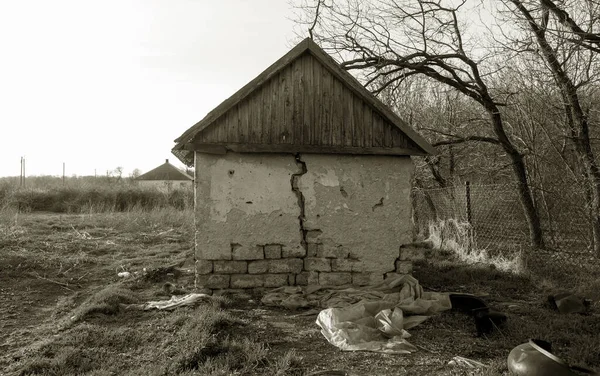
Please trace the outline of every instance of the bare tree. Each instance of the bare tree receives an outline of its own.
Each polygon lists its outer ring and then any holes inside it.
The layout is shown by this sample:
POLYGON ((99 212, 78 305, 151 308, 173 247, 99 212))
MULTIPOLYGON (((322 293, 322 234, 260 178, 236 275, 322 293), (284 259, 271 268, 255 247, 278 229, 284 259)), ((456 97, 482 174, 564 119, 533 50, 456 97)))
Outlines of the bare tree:
POLYGON ((121 182, 122 178, 122 176, 124 168, 120 166, 118 166, 113 170, 113 174, 116 178, 116 182, 118 183, 121 182))
POLYGON ((501 111, 503 103, 488 87, 489 76, 493 73, 485 63, 490 57, 485 51, 470 43, 463 33, 464 24, 459 21, 459 11, 467 4, 465 0, 454 6, 446 6, 442 0, 375 0, 368 2, 356 0, 335 1, 317 0, 316 6, 308 6, 304 3, 306 14, 305 23, 311 26, 311 34, 325 49, 338 56, 343 61, 342 67, 348 70, 354 70, 375 95, 387 91, 394 95, 400 95, 401 83, 410 78, 420 78, 446 85, 478 104, 487 117, 487 123, 494 137, 473 134, 468 137, 450 137, 444 141, 446 145, 471 141, 488 142, 501 148, 510 160, 520 199, 529 227, 531 244, 535 247, 544 247, 544 242, 538 213, 527 178, 527 173, 523 154, 507 134, 501 111), (318 7, 319 13, 313 12, 318 7))
POLYGON ((507 0, 514 11, 515 18, 523 20, 539 48, 535 51, 542 58, 551 74, 562 98, 565 117, 570 139, 583 169, 588 192, 590 217, 594 241, 594 251, 600 256, 600 172, 590 140, 590 125, 587 112, 582 104, 580 91, 597 72, 598 56, 600 44, 600 35, 592 32, 594 25, 600 24, 600 10, 593 7, 590 1, 584 14, 588 15, 586 32, 571 15, 551 0, 507 0), (586 55, 579 55, 581 48, 586 55))

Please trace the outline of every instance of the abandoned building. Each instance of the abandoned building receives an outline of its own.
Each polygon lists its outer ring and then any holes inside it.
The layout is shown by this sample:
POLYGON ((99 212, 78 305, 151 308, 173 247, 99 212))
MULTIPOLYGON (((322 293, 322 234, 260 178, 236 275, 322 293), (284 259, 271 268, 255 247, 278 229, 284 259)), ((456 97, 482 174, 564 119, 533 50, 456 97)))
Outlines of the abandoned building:
POLYGON ((409 256, 401 254, 401 245, 412 242, 412 231, 410 195, 413 166, 410 156, 434 153, 433 147, 343 69, 312 40, 306 39, 176 139, 173 153, 188 166, 195 166, 195 241, 197 286, 212 289, 270 287, 313 284, 330 285, 366 285, 382 281, 387 273, 410 273, 412 266, 409 256))

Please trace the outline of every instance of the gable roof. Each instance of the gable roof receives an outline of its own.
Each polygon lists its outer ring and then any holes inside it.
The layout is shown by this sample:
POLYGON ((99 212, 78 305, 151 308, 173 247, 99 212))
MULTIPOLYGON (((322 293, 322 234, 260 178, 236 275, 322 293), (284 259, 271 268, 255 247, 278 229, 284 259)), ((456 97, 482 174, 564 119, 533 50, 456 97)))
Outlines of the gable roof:
POLYGON ((169 181, 185 181, 194 180, 191 176, 169 163, 168 158, 165 163, 139 176, 136 180, 169 181))
MULTIPOLYGON (((407 138, 414 147, 412 151, 403 153, 420 155, 435 154, 436 150, 429 143, 364 87, 349 73, 340 67, 331 56, 324 51, 311 39, 307 38, 300 43, 241 89, 210 112, 201 120, 186 131, 175 140, 176 144, 172 151, 175 155, 185 163, 189 165, 193 164, 193 154, 195 138, 218 120, 224 118, 229 111, 233 109, 274 78, 281 72, 305 54, 309 54, 317 61, 336 79, 340 81, 351 92, 370 107, 374 113, 382 118, 384 124, 389 124, 407 138)), ((385 154, 380 150, 379 154, 385 154)))

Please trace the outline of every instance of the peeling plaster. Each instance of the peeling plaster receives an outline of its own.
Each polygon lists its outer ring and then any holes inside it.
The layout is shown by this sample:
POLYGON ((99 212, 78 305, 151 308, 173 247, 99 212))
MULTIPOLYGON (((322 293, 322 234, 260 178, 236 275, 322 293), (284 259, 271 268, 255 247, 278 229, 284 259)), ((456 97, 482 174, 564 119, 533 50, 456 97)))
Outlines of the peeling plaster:
MULTIPOLYGON (((226 222, 232 214, 232 210, 240 210, 247 215, 266 214, 278 212, 288 213, 297 210, 285 197, 285 193, 288 189, 284 181, 270 178, 274 171, 279 175, 289 174, 288 169, 293 165, 293 161, 287 165, 280 163, 268 165, 260 161, 252 161, 240 158, 216 160, 210 170, 211 180, 216 184, 211 184, 209 197, 216 198, 210 208, 210 219, 219 222, 226 222), (265 186, 266 181, 271 183, 265 186)), ((201 171, 207 173, 209 171, 201 171)))
POLYGON ((412 235, 409 198, 410 180, 413 169, 411 159, 402 157, 327 155, 304 154, 302 159, 306 164, 308 172, 299 178, 298 184, 305 197, 305 229, 318 229, 322 231, 318 241, 323 250, 328 251, 334 249, 340 245, 349 251, 351 256, 356 259, 362 269, 367 272, 389 272, 393 270, 393 265, 399 254, 399 245, 411 240, 412 235))
POLYGON ((297 197, 290 188, 290 177, 299 170, 293 155, 249 154, 242 157, 238 154, 215 155, 196 153, 196 204, 195 209, 196 231, 196 258, 202 260, 232 260, 234 250, 230 243, 240 244, 243 248, 251 248, 261 244, 282 244, 287 250, 301 249, 302 236, 298 228, 299 209, 297 197))
MULTIPOLYGON (((382 198, 372 207, 372 211, 376 211, 374 210, 378 207, 380 207, 384 205, 384 197, 380 197, 382 198)), ((387 184, 386 186, 386 190, 388 188, 387 184)))
POLYGON ((277 244, 289 254, 310 254, 338 254, 341 250, 348 253, 364 273, 385 273, 394 270, 399 253, 399 245, 410 241, 411 231, 409 194, 411 175, 414 168, 409 158, 399 157, 300 154, 243 154, 228 153, 224 155, 196 155, 196 254, 198 260, 232 260, 239 251, 237 244, 246 249, 267 244, 277 244))

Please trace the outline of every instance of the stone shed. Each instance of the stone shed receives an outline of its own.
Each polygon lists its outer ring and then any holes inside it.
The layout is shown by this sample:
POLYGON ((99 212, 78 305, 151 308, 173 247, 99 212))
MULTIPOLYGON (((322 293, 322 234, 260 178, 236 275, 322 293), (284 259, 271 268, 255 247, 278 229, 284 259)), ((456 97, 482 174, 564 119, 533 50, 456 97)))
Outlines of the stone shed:
POLYGON ((314 284, 329 285, 364 285, 381 281, 387 273, 411 273, 411 260, 400 253, 401 245, 411 242, 412 230, 410 195, 413 166, 410 156, 434 153, 434 148, 376 98, 310 39, 306 39, 175 140, 174 154, 188 166, 195 166, 195 245, 197 286, 209 289, 271 287, 314 284))

